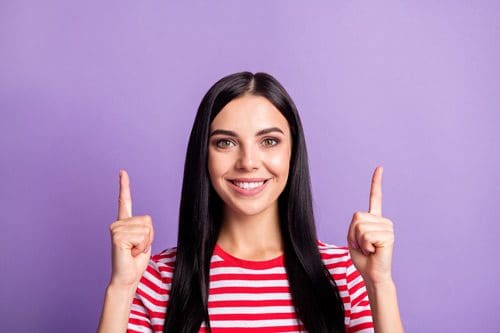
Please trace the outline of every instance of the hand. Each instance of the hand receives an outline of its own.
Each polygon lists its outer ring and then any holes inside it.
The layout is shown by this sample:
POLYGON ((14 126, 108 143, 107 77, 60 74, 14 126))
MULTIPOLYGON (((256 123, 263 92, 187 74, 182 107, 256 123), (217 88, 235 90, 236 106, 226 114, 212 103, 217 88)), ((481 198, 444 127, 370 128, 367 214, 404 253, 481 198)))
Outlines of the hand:
POLYGON ((118 220, 114 222, 110 225, 110 230, 112 241, 112 273, 110 285, 121 287, 129 287, 133 286, 139 282, 142 275, 148 266, 154 234, 152 220, 149 215, 132 217, 132 203, 130 191, 129 177, 126 171, 122 170, 120 173, 120 187, 118 205, 118 220))
POLYGON ((382 178, 383 168, 380 166, 375 169, 372 179, 369 203, 369 212, 355 212, 350 225, 347 238, 349 246, 350 253, 353 263, 366 282, 374 285, 392 281, 391 269, 394 240, 394 234, 392 221, 382 216, 382 178))

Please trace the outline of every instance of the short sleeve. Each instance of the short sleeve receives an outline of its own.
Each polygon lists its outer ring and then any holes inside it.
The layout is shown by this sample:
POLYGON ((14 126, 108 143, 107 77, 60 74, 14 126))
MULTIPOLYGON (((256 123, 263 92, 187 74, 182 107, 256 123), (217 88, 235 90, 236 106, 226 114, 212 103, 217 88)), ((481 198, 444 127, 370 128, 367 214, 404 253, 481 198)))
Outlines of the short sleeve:
POLYGON ((374 331, 372 315, 368 295, 364 281, 361 275, 352 262, 350 254, 348 254, 346 273, 347 289, 348 289, 350 304, 350 315, 348 327, 348 333, 373 333, 374 331))
POLYGON ((127 331, 129 333, 154 333, 154 327, 152 321, 152 315, 155 294, 153 286, 161 284, 161 279, 160 272, 156 263, 152 258, 149 262, 148 266, 139 283, 132 303, 128 322, 127 331))

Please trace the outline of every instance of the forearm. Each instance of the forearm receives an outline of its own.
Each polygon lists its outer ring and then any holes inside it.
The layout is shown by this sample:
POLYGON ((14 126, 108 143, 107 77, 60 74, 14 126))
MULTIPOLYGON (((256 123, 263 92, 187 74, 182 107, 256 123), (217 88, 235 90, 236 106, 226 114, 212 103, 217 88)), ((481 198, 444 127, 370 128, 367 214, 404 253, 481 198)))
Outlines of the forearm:
POLYGON ((377 333, 403 333, 404 329, 401 320, 398 306, 396 288, 394 282, 392 281, 386 283, 375 285, 368 283, 366 285, 371 308, 375 331, 377 333))
POLYGON ((109 333, 126 332, 131 306, 136 290, 136 286, 132 286, 128 288, 120 288, 109 285, 106 290, 106 294, 99 326, 97 332, 100 333, 109 333))

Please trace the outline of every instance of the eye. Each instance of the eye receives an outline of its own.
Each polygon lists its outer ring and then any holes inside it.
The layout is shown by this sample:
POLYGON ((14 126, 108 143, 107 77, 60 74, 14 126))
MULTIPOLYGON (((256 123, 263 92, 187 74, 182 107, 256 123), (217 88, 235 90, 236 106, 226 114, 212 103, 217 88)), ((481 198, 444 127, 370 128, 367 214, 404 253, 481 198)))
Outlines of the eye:
POLYGON ((219 139, 215 141, 215 145, 219 148, 226 148, 236 145, 231 140, 225 139, 219 139))
POLYGON ((277 145, 280 141, 278 139, 274 138, 265 138, 263 141, 263 145, 269 147, 271 147, 277 145))

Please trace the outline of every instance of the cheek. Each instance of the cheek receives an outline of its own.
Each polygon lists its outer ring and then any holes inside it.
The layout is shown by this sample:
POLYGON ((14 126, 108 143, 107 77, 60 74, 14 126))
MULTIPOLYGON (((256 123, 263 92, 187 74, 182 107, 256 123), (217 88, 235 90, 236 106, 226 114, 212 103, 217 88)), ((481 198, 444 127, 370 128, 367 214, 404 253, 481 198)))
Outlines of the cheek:
POLYGON ((270 156, 269 163, 268 165, 272 172, 274 173, 278 176, 283 178, 287 178, 289 169, 290 157, 288 150, 283 150, 270 156))
POLYGON ((214 160, 213 155, 212 157, 209 153, 208 164, 208 170, 210 179, 212 183, 213 184, 218 172, 217 171, 217 166, 214 160))
POLYGON ((208 162, 208 169, 210 178, 212 182, 212 183, 217 182, 217 179, 224 175, 228 170, 229 165, 228 162, 228 158, 220 154, 214 153, 210 153, 209 151, 208 162))

